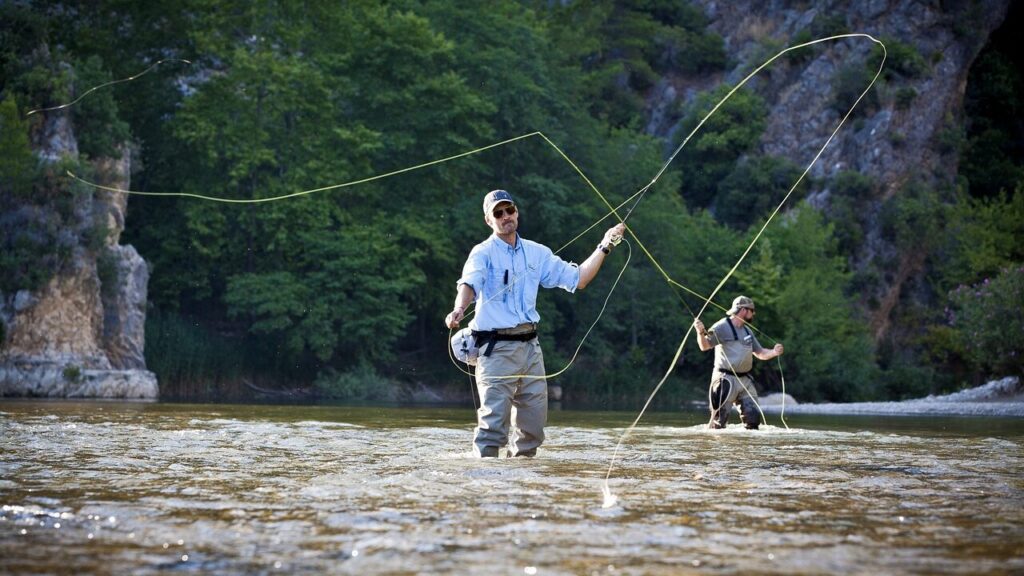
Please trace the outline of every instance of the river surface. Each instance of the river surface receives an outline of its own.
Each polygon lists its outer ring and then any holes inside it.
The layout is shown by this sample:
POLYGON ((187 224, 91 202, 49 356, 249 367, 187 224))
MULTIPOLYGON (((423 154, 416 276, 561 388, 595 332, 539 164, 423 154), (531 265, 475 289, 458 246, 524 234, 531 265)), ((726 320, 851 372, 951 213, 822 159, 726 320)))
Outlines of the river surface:
POLYGON ((939 574, 1024 574, 1024 419, 794 416, 753 433, 734 426, 722 431, 707 431, 699 413, 649 413, 623 443, 609 485, 617 504, 603 508, 602 487, 615 447, 636 413, 552 411, 547 441, 535 459, 474 459, 471 454, 472 409, 432 408, 199 405, 149 403, 0 401, 0 573, 428 574, 939 574))

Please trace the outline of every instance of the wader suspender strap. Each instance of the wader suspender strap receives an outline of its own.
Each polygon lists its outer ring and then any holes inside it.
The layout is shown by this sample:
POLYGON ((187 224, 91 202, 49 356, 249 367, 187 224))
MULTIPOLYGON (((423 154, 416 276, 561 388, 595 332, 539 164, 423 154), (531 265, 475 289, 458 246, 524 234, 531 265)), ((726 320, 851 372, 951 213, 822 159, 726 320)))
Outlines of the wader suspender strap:
MULTIPOLYGON (((739 340, 737 332, 730 319, 727 318, 727 323, 731 330, 734 338, 734 340, 739 340)), ((744 325, 744 330, 746 331, 747 335, 752 336, 752 334, 747 326, 744 325)))
POLYGON ((731 321, 731 319, 727 318, 726 321, 727 324, 730 328, 732 332, 734 339, 734 340, 738 340, 738 335, 736 330, 731 321))

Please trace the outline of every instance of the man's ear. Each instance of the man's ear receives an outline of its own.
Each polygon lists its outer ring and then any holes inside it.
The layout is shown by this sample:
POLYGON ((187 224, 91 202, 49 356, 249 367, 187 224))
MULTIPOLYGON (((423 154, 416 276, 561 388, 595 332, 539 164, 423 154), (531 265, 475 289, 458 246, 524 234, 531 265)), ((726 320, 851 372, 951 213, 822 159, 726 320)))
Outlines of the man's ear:
POLYGON ((485 214, 484 214, 484 218, 485 224, 489 227, 491 227, 491 221, 489 215, 485 214))

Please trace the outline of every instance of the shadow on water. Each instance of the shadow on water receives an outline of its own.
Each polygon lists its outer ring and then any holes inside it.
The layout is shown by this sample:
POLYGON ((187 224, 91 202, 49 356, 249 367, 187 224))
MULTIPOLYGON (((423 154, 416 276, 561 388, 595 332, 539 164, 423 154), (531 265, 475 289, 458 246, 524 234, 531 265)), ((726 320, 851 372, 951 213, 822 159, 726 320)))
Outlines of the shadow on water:
POLYGON ((614 447, 637 414, 623 411, 552 410, 547 439, 537 459, 478 460, 469 452, 474 416, 472 406, 341 406, 0 401, 0 569, 6 573, 148 573, 172 570, 224 573, 443 573, 570 574, 789 573, 1021 573, 1024 563, 1024 419, 787 415, 788 431, 774 414, 760 431, 705 429, 706 414, 699 412, 650 412, 625 442, 608 482, 619 503, 603 509, 601 490, 614 447))

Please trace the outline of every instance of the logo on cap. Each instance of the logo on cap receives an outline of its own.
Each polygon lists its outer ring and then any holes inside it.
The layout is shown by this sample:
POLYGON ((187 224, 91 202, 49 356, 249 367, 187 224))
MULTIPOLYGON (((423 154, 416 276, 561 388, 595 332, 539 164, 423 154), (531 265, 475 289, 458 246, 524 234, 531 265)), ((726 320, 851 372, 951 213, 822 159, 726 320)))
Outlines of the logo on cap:
POLYGON ((510 193, 504 190, 494 190, 485 195, 483 206, 483 210, 485 214, 491 213, 493 207, 502 202, 509 202, 515 205, 515 202, 510 193))

